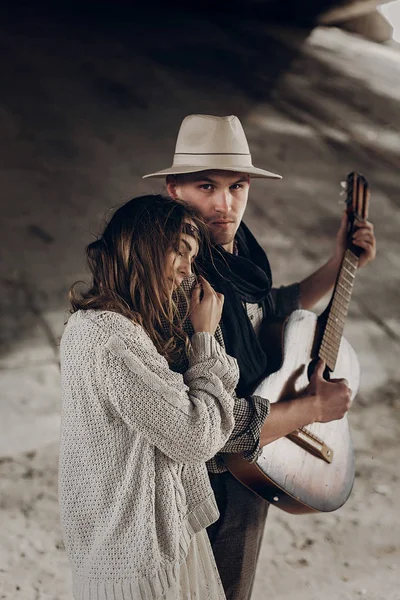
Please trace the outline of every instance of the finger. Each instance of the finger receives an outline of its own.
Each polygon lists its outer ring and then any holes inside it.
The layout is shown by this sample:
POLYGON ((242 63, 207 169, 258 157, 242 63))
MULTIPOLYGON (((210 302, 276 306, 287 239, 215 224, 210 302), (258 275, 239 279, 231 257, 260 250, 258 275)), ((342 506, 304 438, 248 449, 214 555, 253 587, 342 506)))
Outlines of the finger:
POLYGON ((354 224, 354 228, 357 230, 361 230, 363 229, 368 230, 372 232, 374 231, 374 226, 371 222, 364 220, 355 220, 354 224))
POLYGON ((374 244, 372 241, 366 240, 353 240, 354 245, 355 245, 368 249, 372 249, 374 248, 374 244))
POLYGON ((368 240, 353 240, 353 244, 356 246, 357 246, 361 247, 365 249, 372 250, 375 248, 375 244, 372 241, 368 240))
POLYGON ((201 288, 201 286, 199 282, 198 284, 196 284, 192 291, 191 298, 191 303, 196 303, 200 302, 201 288))
POLYGON ((375 238, 373 231, 369 229, 357 229, 353 234, 353 239, 363 239, 374 240, 375 238))
POLYGON ((203 291, 205 295, 209 295, 214 293, 214 291, 212 287, 208 281, 202 276, 200 276, 201 284, 203 291))
POLYGON ((329 380, 331 384, 332 383, 340 383, 346 385, 347 388, 348 386, 348 380, 344 378, 333 378, 329 380))
POLYGON ((209 282, 203 277, 201 277, 202 281, 203 289, 205 289, 205 287, 208 291, 216 296, 217 296, 217 292, 209 282))
POLYGON ((217 298, 221 301, 222 305, 224 301, 224 295, 222 293, 216 292, 217 298))
POLYGON ((374 245, 368 242, 361 241, 353 244, 358 247, 363 249, 361 256, 370 258, 374 258, 376 253, 374 245))
POLYGON ((323 374, 326 367, 326 362, 321 359, 319 359, 314 372, 316 376, 321 377, 323 377, 323 374))
POLYGON ((201 283, 198 281, 194 286, 192 290, 192 293, 200 293, 202 288, 201 283))
POLYGON ((201 285, 209 288, 212 289, 212 287, 208 280, 201 275, 199 275, 199 278, 201 285))

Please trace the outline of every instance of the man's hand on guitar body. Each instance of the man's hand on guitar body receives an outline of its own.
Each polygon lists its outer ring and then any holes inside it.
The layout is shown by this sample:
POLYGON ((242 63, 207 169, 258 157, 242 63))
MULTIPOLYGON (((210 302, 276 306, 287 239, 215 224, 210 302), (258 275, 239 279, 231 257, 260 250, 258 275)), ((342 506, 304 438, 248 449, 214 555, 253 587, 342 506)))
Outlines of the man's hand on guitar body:
POLYGON ((326 381, 323 377, 325 367, 325 363, 320 359, 310 380, 309 386, 305 389, 305 395, 315 399, 315 417, 309 422, 319 422, 324 423, 342 418, 349 409, 351 404, 351 392, 345 379, 333 379, 326 381))
POLYGON ((325 363, 320 360, 317 364, 309 384, 301 396, 287 399, 280 402, 272 403, 270 413, 263 426, 260 437, 260 446, 262 447, 286 435, 299 428, 318 422, 328 422, 342 418, 349 409, 351 402, 351 392, 345 379, 333 379, 327 382, 323 377, 325 363))

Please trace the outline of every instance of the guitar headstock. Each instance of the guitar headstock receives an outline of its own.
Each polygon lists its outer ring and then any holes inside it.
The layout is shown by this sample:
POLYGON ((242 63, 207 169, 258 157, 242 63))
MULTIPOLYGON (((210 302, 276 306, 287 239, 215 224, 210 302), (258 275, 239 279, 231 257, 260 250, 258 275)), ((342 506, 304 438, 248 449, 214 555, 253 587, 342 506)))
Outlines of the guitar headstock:
POLYGON ((370 193, 368 183, 364 176, 356 172, 352 172, 348 174, 345 184, 346 200, 345 199, 346 209, 349 219, 349 223, 352 228, 355 219, 361 221, 368 219, 368 213, 370 193))

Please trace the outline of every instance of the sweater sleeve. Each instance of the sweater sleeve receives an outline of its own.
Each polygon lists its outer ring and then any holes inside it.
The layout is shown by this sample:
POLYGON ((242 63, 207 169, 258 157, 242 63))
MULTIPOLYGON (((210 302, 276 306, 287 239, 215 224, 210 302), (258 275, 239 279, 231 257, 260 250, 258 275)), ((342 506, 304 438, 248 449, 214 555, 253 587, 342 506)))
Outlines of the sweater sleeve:
POLYGON ((238 367, 235 359, 229 357, 210 334, 198 333, 192 337, 192 350, 189 367, 184 376, 172 371, 163 357, 159 355, 154 346, 140 338, 127 340, 115 335, 110 338, 101 358, 109 398, 114 408, 127 425, 141 433, 145 438, 173 460, 184 463, 204 462, 211 458, 226 442, 234 426, 234 403, 233 392, 238 379, 238 367))

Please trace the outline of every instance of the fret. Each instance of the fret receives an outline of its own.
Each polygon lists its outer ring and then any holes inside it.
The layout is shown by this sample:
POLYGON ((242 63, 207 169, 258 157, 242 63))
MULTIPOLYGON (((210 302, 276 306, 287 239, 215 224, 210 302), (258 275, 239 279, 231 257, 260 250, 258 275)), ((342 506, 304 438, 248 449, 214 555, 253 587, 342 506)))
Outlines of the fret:
POLYGON ((347 249, 344 260, 348 261, 353 265, 356 267, 357 267, 359 260, 358 256, 355 254, 349 249, 347 249))
POLYGON ((340 280, 344 281, 349 284, 350 287, 353 287, 354 281, 354 277, 353 277, 346 272, 348 271, 342 271, 340 274, 339 278, 339 282, 340 280))
POLYGON ((344 323, 342 320, 341 322, 337 321, 328 320, 326 324, 327 329, 337 333, 337 334, 341 335, 343 331, 344 327, 344 323))
POLYGON ((327 327, 328 325, 333 329, 339 331, 343 330, 345 324, 345 320, 342 316, 341 318, 333 316, 332 317, 330 316, 327 321, 327 327))
POLYGON ((355 276, 355 271, 353 272, 351 271, 343 265, 342 270, 348 274, 349 274, 352 279, 354 280, 355 276))
POLYGON ((333 313, 337 313, 334 315, 340 317, 345 318, 347 314, 349 305, 349 302, 347 298, 340 297, 336 297, 331 305, 333 313))
POLYGON ((341 283, 346 285, 349 291, 351 291, 353 287, 353 280, 349 280, 346 275, 342 275, 338 278, 341 283))
POLYGON ((350 293, 350 291, 345 287, 347 286, 343 285, 343 282, 339 280, 338 283, 338 285, 346 291, 346 292, 350 293))
POLYGON ((347 310, 348 309, 344 310, 341 308, 336 306, 332 306, 331 311, 331 319, 330 317, 331 322, 336 323, 340 323, 338 324, 344 325, 347 314, 347 310))
POLYGON ((339 343, 340 343, 340 339, 342 335, 343 331, 343 327, 340 327, 340 331, 339 329, 335 329, 330 323, 327 323, 326 327, 326 331, 328 331, 331 336, 335 336, 339 339, 339 343))
POLYGON ((357 256, 352 253, 350 257, 350 255, 346 253, 346 254, 343 261, 343 266, 344 266, 349 269, 354 271, 354 274, 357 270, 359 260, 357 256))
POLYGON ((344 324, 334 323, 332 323, 328 321, 326 325, 326 331, 328 331, 331 336, 335 336, 340 338, 342 336, 344 328, 344 324))
POLYGON ((341 337, 342 333, 343 332, 339 332, 336 330, 332 330, 332 328, 331 327, 327 325, 326 328, 323 338, 328 340, 334 344, 336 340, 341 337))
POLYGON ((345 294, 344 294, 342 290, 338 290, 338 288, 334 298, 332 303, 333 303, 339 306, 344 306, 347 308, 349 304, 350 298, 351 295, 345 294))
POLYGON ((354 281, 353 279, 349 279, 347 274, 342 272, 339 278, 339 281, 343 282, 341 283, 346 283, 349 287, 350 291, 352 289, 354 281))
POLYGON ((337 356, 336 356, 332 358, 328 356, 322 355, 319 357, 325 362, 329 369, 333 371, 334 370, 337 358, 337 356))
POLYGON ((336 358, 339 350, 339 345, 335 345, 331 344, 325 340, 322 341, 321 348, 324 349, 329 355, 330 353, 332 357, 336 358))
POLYGON ((345 321, 345 315, 342 313, 334 310, 333 308, 332 313, 327 322, 329 322, 332 326, 343 327, 344 327, 345 321))
POLYGON ((357 270, 357 266, 355 266, 346 262, 342 264, 341 270, 347 273, 353 279, 355 279, 356 272, 357 270))
POLYGON ((356 263, 351 262, 345 259, 344 260, 341 268, 344 269, 349 272, 349 274, 355 278, 356 273, 358 266, 358 258, 356 263))
POLYGON ((342 283, 339 290, 337 290, 340 295, 345 299, 349 300, 351 296, 351 292, 353 291, 353 286, 350 287, 350 289, 345 287, 342 283), (343 288, 344 289, 346 293, 343 292, 343 288))
POLYGON ((322 339, 321 347, 322 347, 328 351, 326 352, 330 352, 334 355, 338 355, 337 354, 339 348, 339 346, 338 344, 330 343, 330 341, 328 338, 324 337, 323 341, 322 339))
POLYGON ((320 354, 320 358, 326 362, 329 366, 336 363, 337 355, 333 355, 327 352, 326 349, 321 349, 320 354))
POLYGON ((333 342, 329 337, 324 336, 322 341, 321 343, 321 347, 324 347, 326 350, 335 354, 337 353, 339 346, 338 344, 333 342))
POLYGON ((345 316, 347 315, 343 315, 343 313, 336 312, 335 309, 333 309, 330 316, 327 321, 332 327, 343 328, 345 324, 345 316))
POLYGON ((339 303, 341 302, 337 301, 332 305, 331 312, 332 310, 332 317, 333 317, 335 321, 340 319, 345 320, 347 315, 347 310, 349 306, 348 303, 344 305, 343 305, 339 303))
POLYGON ((333 300, 332 304, 340 309, 343 308, 347 310, 349 303, 350 298, 346 295, 346 297, 339 289, 339 291, 333 300))

